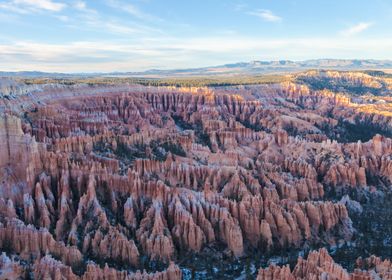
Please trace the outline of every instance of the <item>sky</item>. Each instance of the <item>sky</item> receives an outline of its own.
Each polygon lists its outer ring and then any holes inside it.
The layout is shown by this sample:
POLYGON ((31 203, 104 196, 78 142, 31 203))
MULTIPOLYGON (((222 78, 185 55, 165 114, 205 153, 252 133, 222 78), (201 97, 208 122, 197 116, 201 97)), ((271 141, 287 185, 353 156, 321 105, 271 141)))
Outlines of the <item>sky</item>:
POLYGON ((323 58, 366 59, 392 59, 392 0, 386 0, 185 0, 0 0, 0 71, 87 72, 140 71, 151 69, 170 69, 202 67, 257 60, 301 60, 323 58))

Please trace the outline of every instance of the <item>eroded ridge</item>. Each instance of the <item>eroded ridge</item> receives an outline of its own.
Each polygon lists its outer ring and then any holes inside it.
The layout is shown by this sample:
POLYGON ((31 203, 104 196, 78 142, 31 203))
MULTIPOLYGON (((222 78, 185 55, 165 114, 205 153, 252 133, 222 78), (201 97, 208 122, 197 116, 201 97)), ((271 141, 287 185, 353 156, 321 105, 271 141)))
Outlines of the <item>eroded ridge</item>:
MULTIPOLYGON (((0 121, 1 176, 0 207, 0 247, 4 252, 0 263, 3 271, 19 277, 54 278, 64 275, 70 279, 181 279, 182 273, 177 264, 182 262, 187 254, 203 254, 206 248, 214 247, 231 259, 251 256, 252 252, 271 253, 281 250, 341 245, 352 239, 355 230, 346 207, 348 200, 339 202, 332 194, 351 189, 373 191, 390 187, 392 177, 392 139, 376 134, 366 141, 340 142, 331 139, 334 135, 349 134, 347 127, 340 126, 343 119, 379 126, 389 126, 392 117, 362 110, 349 98, 326 91, 313 91, 302 85, 286 83, 280 85, 238 87, 214 89, 205 88, 193 89, 155 88, 136 86, 95 86, 53 87, 31 94, 2 99, 3 109, 0 121)), ((259 272, 259 279, 274 279, 277 270, 294 279, 306 277, 298 264, 293 273, 287 268, 273 267, 259 272)), ((337 270, 333 279, 349 279, 350 275, 339 268, 324 250, 309 256, 308 262, 315 254, 332 261, 329 270, 337 270)))
POLYGON ((337 279, 352 280, 375 279, 392 279, 392 263, 388 260, 382 260, 378 257, 372 256, 366 259, 358 258, 356 262, 356 269, 351 273, 334 262, 332 258, 325 249, 321 249, 318 251, 313 251, 308 255, 307 259, 299 258, 292 272, 289 266, 281 266, 271 265, 267 268, 259 270, 257 280, 262 280, 285 279, 291 280, 300 279, 337 279))

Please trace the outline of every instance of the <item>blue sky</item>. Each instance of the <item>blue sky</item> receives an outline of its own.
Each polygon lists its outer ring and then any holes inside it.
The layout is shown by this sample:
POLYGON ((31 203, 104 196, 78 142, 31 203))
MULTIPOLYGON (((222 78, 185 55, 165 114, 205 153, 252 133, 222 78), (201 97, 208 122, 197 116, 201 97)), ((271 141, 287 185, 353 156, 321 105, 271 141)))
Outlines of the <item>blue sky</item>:
POLYGON ((138 71, 154 68, 166 69, 208 66, 244 61, 259 60, 301 60, 319 58, 357 58, 392 59, 392 0, 255 0, 251 1, 241 0, 96 0, 92 1, 70 0, 0 0, 0 70, 6 71, 27 70, 74 72, 138 71))

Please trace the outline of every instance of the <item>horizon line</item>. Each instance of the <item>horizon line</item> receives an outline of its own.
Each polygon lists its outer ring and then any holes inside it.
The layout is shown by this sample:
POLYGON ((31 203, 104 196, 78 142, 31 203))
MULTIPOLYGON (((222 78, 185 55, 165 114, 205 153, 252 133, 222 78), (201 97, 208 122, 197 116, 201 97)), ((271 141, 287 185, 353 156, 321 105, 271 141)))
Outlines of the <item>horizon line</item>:
MULTIPOLYGON (((314 61, 318 62, 325 61, 360 61, 383 62, 392 63, 392 59, 385 59, 363 58, 314 58, 316 59, 309 58, 311 59, 295 60, 290 59, 268 60, 253 60, 245 61, 229 62, 224 64, 216 65, 211 65, 198 67, 180 68, 152 68, 142 71, 129 70, 125 71, 118 71, 120 70, 106 72, 94 71, 66 72, 52 71, 54 72, 39 70, 16 70, 12 71, 6 70, 0 70, 0 74, 5 73, 11 73, 13 74, 22 73, 54 74, 71 75, 88 75, 123 74, 148 74, 148 72, 159 71, 165 72, 176 71, 206 70, 210 68, 215 68, 234 65, 237 64, 250 64, 256 62, 261 62, 270 63, 281 62, 304 63, 314 61)), ((344 66, 326 66, 319 68, 316 66, 308 67, 304 66, 302 67, 309 70, 314 69, 323 69, 344 68, 344 66)), ((360 69, 367 70, 362 66, 358 66, 358 68, 347 66, 348 68, 353 69, 360 69)), ((390 67, 382 68, 383 69, 392 69, 392 64, 390 67)), ((298 68, 301 68, 301 65, 298 65, 298 68)), ((282 68, 286 65, 281 65, 282 68)), ((278 68, 279 64, 275 67, 278 68)), ((376 68, 369 68, 372 69, 378 69, 376 68)), ((261 65, 259 68, 263 68, 261 65)), ((270 69, 273 74, 272 69, 270 69)), ((265 65, 266 67, 269 65, 265 65)))

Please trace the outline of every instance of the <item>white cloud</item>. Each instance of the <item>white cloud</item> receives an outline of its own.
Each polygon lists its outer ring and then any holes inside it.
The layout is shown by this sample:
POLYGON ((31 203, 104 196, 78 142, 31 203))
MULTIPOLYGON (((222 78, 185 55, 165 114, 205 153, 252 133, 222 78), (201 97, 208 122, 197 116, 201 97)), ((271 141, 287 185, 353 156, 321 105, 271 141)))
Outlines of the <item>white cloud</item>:
POLYGON ((121 71, 136 71, 157 68, 165 69, 172 68, 187 68, 225 64, 231 62, 258 60, 278 60, 283 59, 298 60, 322 58, 340 58, 344 59, 363 58, 386 59, 392 57, 392 39, 383 38, 368 40, 357 38, 344 38, 340 37, 326 38, 312 38, 280 39, 247 37, 237 36, 187 38, 170 38, 160 36, 152 38, 135 38, 126 42, 122 41, 113 41, 75 42, 60 44, 54 44, 31 42, 17 42, 0 45, 0 57, 1 65, 0 70, 6 71, 17 70, 36 70, 62 72, 98 72, 121 71))
POLYGON ((85 2, 83 1, 77 1, 74 3, 74 7, 79 10, 83 10, 82 11, 87 9, 87 6, 85 2))
POLYGON ((264 9, 259 9, 255 11, 248 12, 248 14, 258 17, 264 20, 264 21, 273 22, 278 22, 282 20, 283 19, 279 16, 273 13, 272 11, 264 9))
POLYGON ((6 2, 4 3, 0 3, 0 9, 9 11, 15 13, 23 14, 27 14, 29 12, 28 10, 21 7, 11 2, 6 2))
POLYGON ((18 4, 23 4, 38 8, 38 9, 42 9, 50 11, 56 11, 56 12, 60 11, 66 7, 66 4, 58 2, 54 2, 50 0, 16 0, 14 1, 18 4))
POLYGON ((64 3, 59 2, 55 2, 51 0, 10 0, 12 1, 7 1, 3 3, 0 3, 0 9, 3 9, 11 11, 18 13, 24 14, 32 12, 43 11, 58 12, 64 9, 67 5, 64 3))
POLYGON ((117 9, 129 14, 137 18, 142 20, 157 21, 161 21, 162 19, 156 16, 146 13, 141 10, 136 6, 128 3, 124 3, 120 1, 116 0, 107 0, 106 3, 109 6, 115 9, 117 9))
POLYGON ((89 7, 86 2, 82 1, 75 1, 72 6, 72 7, 78 11, 74 16, 73 14, 72 20, 68 20, 69 22, 69 27, 74 28, 80 30, 80 29, 92 31, 96 31, 100 33, 110 33, 110 35, 131 35, 149 33, 160 32, 160 30, 152 28, 148 26, 127 20, 123 20, 115 17, 108 17, 103 13, 101 13, 94 9, 89 7))
POLYGON ((128 35, 156 33, 160 33, 160 30, 148 27, 137 23, 129 22, 119 21, 115 19, 109 19, 103 18, 98 14, 92 14, 88 15, 84 15, 82 19, 83 23, 83 26, 77 25, 77 24, 72 26, 79 29, 92 30, 97 31, 101 33, 110 33, 110 35, 128 35))
POLYGON ((370 22, 362 22, 342 31, 341 32, 342 35, 349 36, 355 35, 360 33, 366 30, 374 24, 370 22))
POLYGON ((67 22, 71 19, 67 16, 63 15, 55 15, 54 17, 58 19, 63 22, 67 22))

